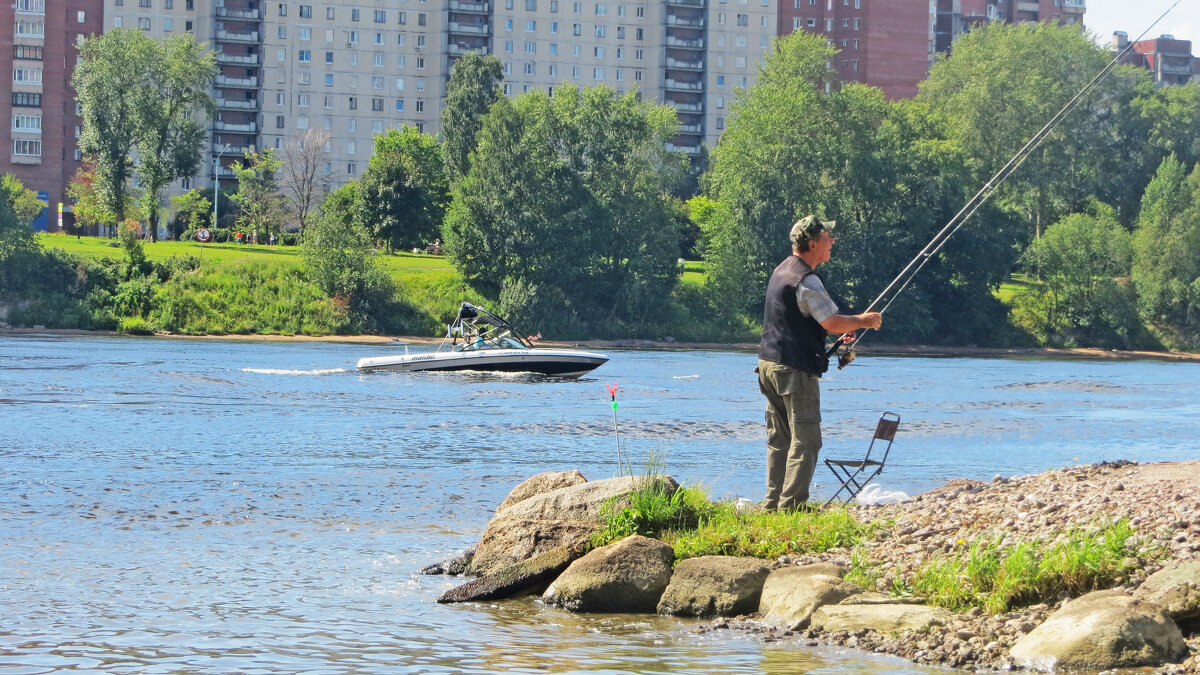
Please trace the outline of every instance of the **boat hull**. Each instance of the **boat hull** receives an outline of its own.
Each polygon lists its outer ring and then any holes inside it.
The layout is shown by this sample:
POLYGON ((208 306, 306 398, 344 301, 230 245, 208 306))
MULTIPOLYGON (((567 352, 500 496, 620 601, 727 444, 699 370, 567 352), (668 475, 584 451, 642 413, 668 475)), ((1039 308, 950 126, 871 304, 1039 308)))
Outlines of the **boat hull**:
POLYGON ((608 360, 606 356, 596 353, 546 349, 527 350, 502 349, 471 352, 444 352, 361 358, 356 365, 359 371, 374 371, 378 370, 408 372, 449 371, 468 371, 518 373, 527 372, 550 376, 569 378, 579 377, 597 368, 608 360))

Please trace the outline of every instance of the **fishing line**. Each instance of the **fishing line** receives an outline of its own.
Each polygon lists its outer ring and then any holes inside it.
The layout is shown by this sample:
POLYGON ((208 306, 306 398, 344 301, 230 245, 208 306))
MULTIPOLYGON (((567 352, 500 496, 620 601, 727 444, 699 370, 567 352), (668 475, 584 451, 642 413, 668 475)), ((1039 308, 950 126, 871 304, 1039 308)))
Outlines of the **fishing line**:
MULTIPOLYGON (((1098 84, 1104 80, 1136 44, 1184 0, 1176 0, 1135 39, 1131 41, 1072 98, 1035 134, 981 188, 951 219, 867 307, 866 312, 876 311, 875 307, 886 300, 879 312, 884 313, 934 255, 940 252, 945 244, 990 197, 994 192, 1041 144, 1061 121, 1075 109, 1087 94, 1098 84)), ((835 341, 826 356, 834 355, 842 345, 846 343, 846 353, 839 356, 839 370, 854 360, 853 350, 870 329, 865 329, 848 343, 841 340, 835 341)))

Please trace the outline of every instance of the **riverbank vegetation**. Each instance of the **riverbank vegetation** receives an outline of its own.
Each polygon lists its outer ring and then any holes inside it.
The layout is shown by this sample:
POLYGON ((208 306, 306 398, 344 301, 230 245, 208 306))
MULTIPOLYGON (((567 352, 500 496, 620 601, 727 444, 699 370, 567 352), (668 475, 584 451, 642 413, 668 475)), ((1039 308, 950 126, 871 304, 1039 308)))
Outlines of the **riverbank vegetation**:
MULTIPOLYGON (((977 535, 969 541, 959 539, 925 557, 911 574, 893 577, 886 590, 896 597, 920 596, 929 604, 963 612, 977 607, 992 616, 1066 596, 1072 597, 1125 582, 1134 571, 1157 559, 1164 552, 1145 547, 1126 520, 1119 519, 1066 528, 1049 543, 1006 533, 977 535)), ((672 492, 658 475, 647 472, 640 487, 618 507, 612 504, 601 510, 601 529, 591 538, 592 547, 610 544, 634 533, 659 539, 673 546, 676 560, 705 556, 751 557, 772 560, 785 556, 794 558, 839 552, 850 562, 844 578, 866 589, 875 589, 884 573, 873 552, 881 539, 890 538, 894 523, 882 519, 864 520, 842 505, 787 512, 767 512, 755 508, 741 514, 732 502, 711 502, 703 488, 687 485, 672 492)))
MULTIPOLYGON (((793 220, 810 213, 838 221, 835 254, 820 272, 845 311, 861 311, 993 173, 1105 64, 1110 55, 1073 27, 997 24, 968 33, 936 64, 914 100, 888 101, 877 88, 835 81, 826 65, 838 52, 819 36, 797 33, 776 40, 753 86, 733 95, 721 143, 692 161, 669 149, 677 127, 675 110, 602 86, 502 96, 500 62, 470 53, 458 62, 449 84, 440 140, 405 126, 376 136, 372 158, 359 178, 332 192, 309 167, 324 139, 311 133, 280 153, 248 154, 237 168, 238 190, 219 197, 225 216, 211 223, 211 190, 176 199, 173 231, 185 240, 206 225, 217 243, 201 248, 188 241, 141 244, 136 235, 158 197, 113 186, 108 157, 74 183, 75 211, 97 222, 119 222, 120 250, 59 236, 25 237, 14 214, 0 232, 18 243, 1 245, 0 304, 9 323, 128 331, 436 334, 463 300, 494 308, 530 332, 561 339, 634 337, 727 342, 756 340, 766 277, 789 250, 785 234, 793 220), (271 236, 300 248, 227 244, 239 230, 262 245, 271 236)), ((1200 84, 1156 88, 1145 71, 1120 66, 1089 95, 930 261, 890 309, 878 341, 902 344, 1200 349, 1200 149, 1192 132, 1200 121, 1200 84)), ((83 108, 105 100, 98 74, 83 108)), ((189 112, 193 121, 208 113, 202 101, 189 112)))

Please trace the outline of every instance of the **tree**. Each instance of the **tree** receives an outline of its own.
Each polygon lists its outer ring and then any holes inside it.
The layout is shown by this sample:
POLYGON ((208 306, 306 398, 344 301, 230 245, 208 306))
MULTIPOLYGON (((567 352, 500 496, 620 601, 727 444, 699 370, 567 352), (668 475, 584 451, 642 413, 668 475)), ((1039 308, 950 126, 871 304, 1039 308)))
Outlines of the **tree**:
POLYGON ((282 188, 289 203, 290 211, 296 216, 299 229, 302 235, 308 224, 311 214, 325 194, 329 191, 331 176, 321 172, 325 160, 324 149, 330 138, 329 132, 313 129, 309 129, 286 143, 281 154, 282 167, 284 176, 282 188))
POLYGON ((172 205, 175 210, 177 223, 181 226, 175 234, 177 238, 185 232, 192 232, 208 224, 211 219, 211 201, 204 196, 200 190, 194 189, 185 194, 170 198, 172 205))
POLYGON ((373 235, 386 241, 390 249, 403 248, 428 242, 436 236, 445 214, 448 191, 441 152, 433 138, 418 131, 416 127, 404 126, 375 137, 375 150, 360 180, 357 207, 359 219, 373 235))
POLYGON ((40 207, 41 203, 37 201, 35 192, 32 203, 29 198, 29 192, 16 177, 9 174, 3 174, 0 178, 0 291, 8 290, 24 282, 25 270, 30 267, 30 258, 36 256, 41 250, 29 222, 33 217, 30 213, 35 202, 40 207))
MULTIPOLYGON (((86 165, 77 169, 69 181, 66 191, 72 202, 72 207, 75 217, 76 226, 97 226, 99 234, 103 234, 103 228, 112 228, 109 236, 116 236, 115 225, 117 221, 117 215, 108 208, 100 194, 98 179, 93 165, 86 165)), ((140 219, 141 213, 135 190, 126 190, 124 196, 126 214, 136 219, 140 219)))
POLYGON ((1194 348, 1200 344, 1200 163, 1189 174, 1184 164, 1172 154, 1163 161, 1146 189, 1134 241, 1133 277, 1139 294, 1139 307, 1143 317, 1165 332, 1171 340, 1194 348))
MULTIPOLYGON (((1109 62, 1110 55, 1076 27, 1042 23, 1005 24, 996 22, 960 37, 950 55, 937 59, 927 80, 920 83, 919 97, 945 118, 950 135, 979 163, 983 179, 994 174, 1044 125, 1109 62)), ((1038 237, 1046 225, 1082 207, 1102 183, 1098 168, 1110 154, 1107 145, 1121 135, 1114 130, 1122 117, 1117 114, 1132 96, 1139 76, 1134 69, 1120 68, 1106 79, 1056 128, 1004 184, 997 196, 1020 209, 1027 217, 1031 232, 1038 237)))
POLYGON ((1031 243, 1023 258, 1023 264, 1039 271, 1044 281, 1019 295, 1015 301, 1014 315, 1017 321, 1033 330, 1036 335, 1049 342, 1073 345, 1132 347, 1140 329, 1133 286, 1127 280, 1133 255, 1130 235, 1117 220, 1111 207, 1093 201, 1088 212, 1073 214, 1047 228, 1043 237, 1031 243))
POLYGON ((231 197, 239 206, 242 212, 237 221, 238 226, 251 231, 274 232, 278 233, 284 220, 286 211, 285 198, 279 190, 275 178, 282 162, 274 157, 274 149, 268 148, 263 151, 247 150, 244 155, 246 162, 236 161, 230 166, 238 182, 238 192, 231 197))
POLYGON ((137 110, 138 137, 135 143, 138 158, 137 171, 142 187, 151 241, 157 238, 163 189, 176 179, 193 175, 202 161, 208 118, 217 110, 209 89, 217 69, 213 55, 198 43, 192 34, 188 33, 157 43, 152 66, 145 85, 150 94, 137 110))
MULTIPOLYGON (((812 213, 838 222, 836 254, 821 270, 828 288, 840 306, 861 312, 969 198, 974 188, 970 159, 959 144, 950 140, 922 102, 887 103, 880 90, 853 83, 824 92, 832 51, 821 37, 796 33, 780 39, 760 70, 756 86, 739 94, 733 104, 725 135, 715 151, 705 182, 712 209, 703 212, 709 275, 706 287, 726 322, 737 326, 758 318, 769 272, 791 252, 786 233, 796 219, 812 213)), ((889 339, 937 342, 988 340, 1003 324, 1004 309, 989 293, 1003 279, 1016 255, 1011 216, 989 204, 932 259, 897 300, 885 328, 889 339)))
POLYGON ((611 321, 639 320, 659 309, 677 280, 679 206, 669 193, 681 174, 687 159, 664 149, 678 126, 671 108, 640 100, 634 92, 621 97, 604 85, 581 90, 564 85, 552 101, 542 92, 527 92, 514 101, 499 99, 484 121, 469 174, 454 188, 454 201, 443 229, 451 259, 469 281, 487 292, 498 292, 503 310, 529 327, 600 331, 611 321))
POLYGON ((388 319, 386 315, 391 308, 395 288, 390 278, 379 265, 370 234, 353 216, 356 187, 353 182, 331 193, 325 200, 320 214, 304 237, 301 250, 307 275, 344 311, 351 328, 358 330, 373 330, 388 319))
POLYGON ((444 108, 441 115, 441 134, 447 175, 451 182, 458 182, 468 173, 470 166, 470 153, 476 149, 476 136, 482 125, 483 119, 495 102, 502 96, 498 86, 504 81, 502 62, 494 56, 482 56, 474 52, 469 52, 460 58, 454 66, 447 88, 444 108))
POLYGON ((131 178, 135 171, 141 177, 154 237, 163 187, 178 177, 193 174, 201 159, 205 117, 215 108, 207 91, 216 68, 211 54, 203 52, 190 34, 161 42, 150 38, 142 30, 118 28, 84 40, 80 47, 80 63, 75 67, 72 83, 83 111, 83 124, 80 149, 94 160, 96 178, 95 189, 101 213, 111 213, 116 222, 126 220, 131 178), (136 149, 139 158, 136 170, 130 154, 136 149))

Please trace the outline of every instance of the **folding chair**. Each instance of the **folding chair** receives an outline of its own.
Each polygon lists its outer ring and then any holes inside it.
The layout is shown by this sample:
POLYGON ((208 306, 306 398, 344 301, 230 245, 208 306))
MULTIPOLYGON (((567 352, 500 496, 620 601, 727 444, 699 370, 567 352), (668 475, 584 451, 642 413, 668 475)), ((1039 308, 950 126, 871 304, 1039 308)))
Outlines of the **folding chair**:
POLYGON ((843 491, 848 493, 844 502, 854 499, 872 479, 883 471, 891 447, 897 430, 900 418, 898 414, 885 411, 880 418, 864 458, 860 460, 838 460, 825 458, 824 462, 834 474, 841 486, 825 504, 827 506, 838 498, 843 491), (885 442, 881 459, 871 459, 876 441, 885 442))

